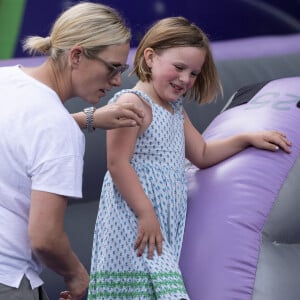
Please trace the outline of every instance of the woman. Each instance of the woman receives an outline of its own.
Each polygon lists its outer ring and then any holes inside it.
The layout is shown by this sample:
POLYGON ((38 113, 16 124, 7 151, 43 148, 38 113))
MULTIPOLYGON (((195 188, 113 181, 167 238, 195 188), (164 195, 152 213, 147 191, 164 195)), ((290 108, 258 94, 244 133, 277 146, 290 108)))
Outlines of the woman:
MULTIPOLYGON (((88 273, 72 250, 67 236, 64 230, 64 214, 67 203, 67 197, 81 198, 84 145, 84 136, 80 128, 86 128, 91 131, 96 127, 111 128, 122 126, 138 126, 142 121, 142 112, 132 104, 120 105, 109 105, 99 109, 89 108, 71 116, 63 105, 70 98, 79 97, 94 105, 113 87, 121 84, 121 73, 127 69, 126 61, 129 50, 130 32, 117 12, 112 8, 99 4, 86 2, 75 5, 64 12, 56 21, 48 37, 29 37, 24 42, 24 49, 31 53, 49 55, 44 64, 31 68, 17 66, 0 68, 0 103, 3 108, 0 113, 0 126, 2 134, 0 145, 0 156, 4 163, 0 173, 0 299, 48 299, 41 287, 43 283, 39 275, 43 264, 62 276, 72 299, 80 299, 85 295, 89 280, 88 273)), ((61 297, 67 297, 62 292, 61 297)))

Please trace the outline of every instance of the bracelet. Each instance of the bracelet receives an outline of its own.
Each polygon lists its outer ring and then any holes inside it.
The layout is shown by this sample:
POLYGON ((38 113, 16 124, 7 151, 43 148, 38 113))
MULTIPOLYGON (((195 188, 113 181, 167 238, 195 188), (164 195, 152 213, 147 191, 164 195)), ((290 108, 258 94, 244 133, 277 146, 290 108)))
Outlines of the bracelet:
POLYGON ((93 132, 95 130, 94 123, 94 113, 96 110, 96 108, 94 107, 87 107, 89 108, 85 108, 83 111, 86 115, 86 124, 85 128, 86 128, 88 132, 93 132))

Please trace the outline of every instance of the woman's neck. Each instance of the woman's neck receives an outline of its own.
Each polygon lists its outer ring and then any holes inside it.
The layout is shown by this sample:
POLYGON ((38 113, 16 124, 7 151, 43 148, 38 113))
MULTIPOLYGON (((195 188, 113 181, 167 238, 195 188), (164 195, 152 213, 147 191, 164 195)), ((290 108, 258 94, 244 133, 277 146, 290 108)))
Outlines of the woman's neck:
POLYGON ((68 81, 64 78, 67 78, 67 72, 64 72, 65 74, 59 71, 57 67, 52 63, 50 59, 49 59, 41 65, 36 67, 29 68, 25 67, 22 67, 22 70, 27 74, 37 80, 46 85, 53 90, 54 90, 63 103, 70 98, 72 97, 69 95, 67 86, 66 82, 68 81))

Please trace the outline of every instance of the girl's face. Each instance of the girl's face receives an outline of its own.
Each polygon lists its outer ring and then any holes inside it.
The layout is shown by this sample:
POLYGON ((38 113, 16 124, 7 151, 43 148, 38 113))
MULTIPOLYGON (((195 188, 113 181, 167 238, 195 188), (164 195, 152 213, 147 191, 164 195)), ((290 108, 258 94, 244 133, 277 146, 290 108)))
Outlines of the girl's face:
POLYGON ((129 44, 122 44, 120 45, 113 45, 109 46, 98 54, 96 58, 90 59, 86 58, 82 51, 77 57, 78 62, 72 70, 71 76, 72 94, 73 97, 80 97, 90 103, 95 104, 99 102, 100 98, 105 96, 106 92, 110 90, 112 87, 121 85, 121 73, 127 69, 126 62, 130 47, 129 44))
POLYGON ((156 94, 162 101, 174 101, 184 94, 192 88, 198 75, 201 71, 202 66, 204 63, 206 54, 204 49, 195 47, 176 47, 164 50, 158 53, 153 52, 153 55, 150 64, 152 76, 152 84, 156 94))

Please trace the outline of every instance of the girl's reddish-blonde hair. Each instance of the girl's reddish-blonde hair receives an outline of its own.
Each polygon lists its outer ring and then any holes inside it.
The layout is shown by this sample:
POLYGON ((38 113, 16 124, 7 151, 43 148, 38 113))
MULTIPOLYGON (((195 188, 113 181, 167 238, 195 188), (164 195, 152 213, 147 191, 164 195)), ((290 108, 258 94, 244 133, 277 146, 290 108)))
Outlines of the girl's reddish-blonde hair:
POLYGON ((156 22, 147 32, 142 39, 137 48, 134 59, 133 71, 141 81, 150 81, 152 78, 151 70, 147 65, 144 56, 144 50, 147 48, 151 48, 156 52, 175 47, 193 47, 204 48, 206 55, 206 57, 200 73, 197 77, 194 85, 188 93, 188 97, 200 103, 209 103, 215 99, 219 92, 222 92, 221 82, 215 65, 210 47, 209 40, 206 34, 196 25, 183 17, 169 17, 156 22))

